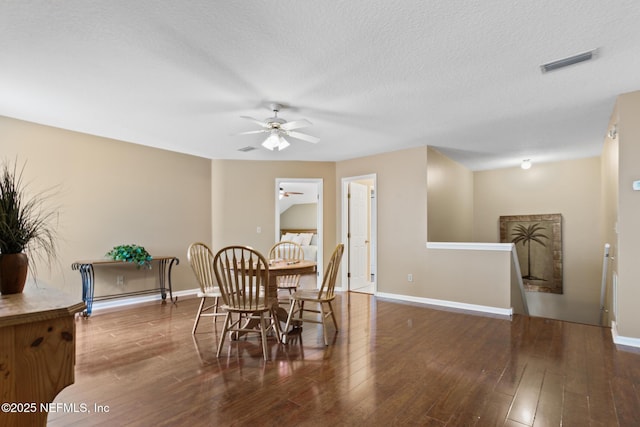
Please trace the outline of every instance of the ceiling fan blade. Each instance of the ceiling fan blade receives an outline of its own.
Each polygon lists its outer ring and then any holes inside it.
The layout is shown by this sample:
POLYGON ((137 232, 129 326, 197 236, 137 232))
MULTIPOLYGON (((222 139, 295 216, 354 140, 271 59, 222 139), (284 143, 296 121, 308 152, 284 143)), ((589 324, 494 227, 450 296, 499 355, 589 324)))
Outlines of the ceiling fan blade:
POLYGON ((267 128, 269 127, 268 123, 266 123, 263 121, 247 116, 240 116, 241 118, 249 120, 254 122, 258 124, 263 127, 267 128))
POLYGON ((298 132, 292 131, 288 131, 287 134, 288 135, 294 138, 303 140, 308 142, 315 143, 319 142, 320 140, 319 138, 305 134, 298 132))
POLYGON ((253 134, 269 132, 269 131, 265 129, 266 130, 260 130, 250 131, 242 132, 235 135, 242 135, 253 134))
POLYGON ((300 119, 300 120, 293 121, 285 123, 280 126, 280 128, 288 131, 289 130, 297 129, 303 127, 310 126, 313 124, 308 120, 304 119, 300 119))

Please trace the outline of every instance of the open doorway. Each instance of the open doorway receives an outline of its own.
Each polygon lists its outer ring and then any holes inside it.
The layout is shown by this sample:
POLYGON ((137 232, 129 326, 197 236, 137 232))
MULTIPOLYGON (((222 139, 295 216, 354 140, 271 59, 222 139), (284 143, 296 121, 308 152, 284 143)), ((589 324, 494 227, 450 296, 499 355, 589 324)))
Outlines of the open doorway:
POLYGON ((342 178, 342 240, 345 244, 345 253, 343 261, 347 267, 342 269, 342 278, 343 290, 346 284, 347 290, 351 291, 375 294, 377 287, 377 235, 376 231, 377 215, 376 190, 376 174, 366 175, 346 178, 342 178))
POLYGON ((323 219, 322 215, 323 209, 323 179, 276 178, 275 187, 276 210, 275 215, 275 234, 274 243, 280 241, 288 233, 299 235, 306 235, 310 237, 303 242, 303 250, 305 259, 316 261, 318 267, 316 277, 310 276, 302 276, 299 287, 306 288, 317 288, 322 284, 323 267, 323 219))

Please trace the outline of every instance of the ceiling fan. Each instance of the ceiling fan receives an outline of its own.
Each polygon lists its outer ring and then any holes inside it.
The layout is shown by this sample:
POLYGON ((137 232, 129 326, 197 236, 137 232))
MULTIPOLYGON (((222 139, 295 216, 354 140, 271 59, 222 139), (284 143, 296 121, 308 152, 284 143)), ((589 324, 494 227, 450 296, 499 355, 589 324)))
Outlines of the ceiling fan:
POLYGON ((284 191, 284 190, 281 186, 279 189, 279 194, 280 198, 286 197, 290 197, 292 195, 302 195, 305 193, 300 192, 288 191, 284 191))
POLYGON ((283 137, 285 136, 303 140, 308 142, 315 143, 319 142, 319 138, 295 131, 293 130, 312 125, 310 121, 304 119, 288 122, 283 119, 278 117, 278 113, 283 106, 276 103, 269 105, 275 115, 262 121, 248 116, 241 116, 241 118, 250 120, 260 125, 263 129, 252 131, 243 132, 238 135, 265 133, 270 134, 262 144, 262 146, 270 150, 276 150, 281 151, 291 144, 283 137))

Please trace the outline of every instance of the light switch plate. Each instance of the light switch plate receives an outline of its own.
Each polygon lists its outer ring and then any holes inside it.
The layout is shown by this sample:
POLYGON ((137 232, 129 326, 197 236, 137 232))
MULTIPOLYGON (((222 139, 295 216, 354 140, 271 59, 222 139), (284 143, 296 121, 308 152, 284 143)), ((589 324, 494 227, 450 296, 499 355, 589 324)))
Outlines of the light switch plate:
POLYGON ((636 181, 634 181, 632 185, 633 190, 638 191, 640 191, 640 180, 636 181))

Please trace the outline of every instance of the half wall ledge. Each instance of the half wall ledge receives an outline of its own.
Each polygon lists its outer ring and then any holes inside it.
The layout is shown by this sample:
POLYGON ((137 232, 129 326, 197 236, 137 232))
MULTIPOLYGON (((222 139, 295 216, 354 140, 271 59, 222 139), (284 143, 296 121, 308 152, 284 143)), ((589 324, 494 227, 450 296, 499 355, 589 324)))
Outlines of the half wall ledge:
POLYGON ((427 249, 439 249, 462 250, 471 250, 494 251, 506 251, 508 252, 512 250, 513 244, 511 243, 490 243, 468 242, 427 242, 426 245, 427 249))
MULTIPOLYGON (((503 295, 508 296, 511 308, 514 313, 529 315, 528 305, 516 250, 513 243, 456 242, 455 242, 426 242, 426 249, 440 251, 452 251, 443 259, 450 260, 465 260, 476 268, 471 272, 460 272, 457 263, 449 261, 433 269, 438 271, 439 277, 444 278, 452 277, 454 281, 465 283, 476 283, 486 294, 503 295), (482 263, 490 252, 510 252, 510 259, 502 258, 496 261, 491 260, 492 266, 495 261, 495 269, 481 268, 487 265, 482 263), (500 270, 506 273, 498 277, 490 278, 500 270), (472 251, 476 253, 463 255, 463 251, 472 251)), ((488 304, 478 304, 481 306, 485 305, 504 307, 510 305, 500 301, 492 301, 488 304)), ((461 290, 452 298, 443 299, 456 301, 459 297, 461 290)))

